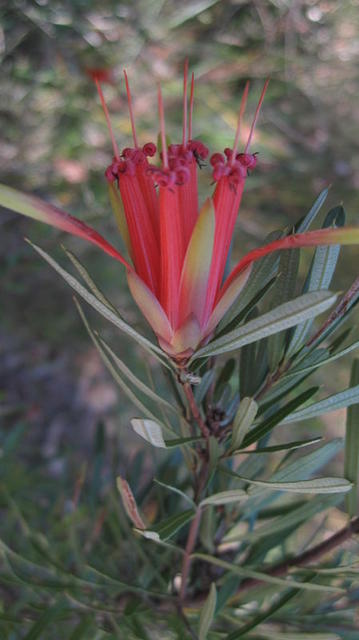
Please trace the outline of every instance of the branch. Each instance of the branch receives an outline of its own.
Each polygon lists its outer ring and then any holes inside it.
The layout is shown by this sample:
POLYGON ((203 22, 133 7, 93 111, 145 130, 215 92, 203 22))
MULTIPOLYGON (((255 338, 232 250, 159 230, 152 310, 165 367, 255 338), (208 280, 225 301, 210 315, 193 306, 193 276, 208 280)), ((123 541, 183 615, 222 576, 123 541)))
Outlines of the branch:
MULTIPOLYGON (((296 556, 289 558, 284 561, 270 567, 262 572, 269 576, 278 577, 287 574, 292 567, 298 567, 305 566, 316 561, 350 539, 355 534, 359 534, 359 517, 356 517, 345 527, 340 530, 329 538, 308 550, 296 556)), ((248 578, 242 581, 234 596, 229 600, 232 602, 236 601, 241 594, 261 585, 263 581, 259 579, 248 578)), ((209 592, 207 592, 188 602, 188 606, 200 607, 207 597, 209 592)))

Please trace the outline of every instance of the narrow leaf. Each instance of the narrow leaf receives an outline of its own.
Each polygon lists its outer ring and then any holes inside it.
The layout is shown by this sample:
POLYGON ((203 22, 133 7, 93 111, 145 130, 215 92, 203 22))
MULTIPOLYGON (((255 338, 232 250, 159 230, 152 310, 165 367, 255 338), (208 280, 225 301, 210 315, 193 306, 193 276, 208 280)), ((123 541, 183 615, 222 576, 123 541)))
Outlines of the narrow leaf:
POLYGON ((232 450, 240 448, 242 442, 254 420, 258 410, 258 405, 252 398, 246 397, 241 401, 233 422, 231 446, 232 450))
POLYGON ((111 357, 118 368, 127 378, 127 379, 145 395, 157 404, 164 406, 167 409, 177 414, 175 407, 160 396, 138 378, 112 350, 104 340, 99 336, 99 340, 101 344, 111 357))
POLYGON ((327 197, 329 190, 328 188, 325 188, 319 195, 308 213, 300 223, 297 229, 297 233, 302 233, 305 231, 307 231, 313 221, 319 212, 327 197))
MULTIPOLYGON (((91 306, 119 329, 131 337, 152 355, 158 354, 164 356, 164 353, 157 347, 143 336, 137 332, 117 315, 111 311, 108 307, 103 304, 71 275, 67 272, 52 258, 42 249, 28 240, 27 241, 35 250, 40 255, 48 262, 81 297, 91 306)), ((160 359, 163 364, 162 357, 160 359)))
POLYGON ((151 526, 151 528, 141 532, 144 537, 155 540, 166 540, 170 538, 193 518, 196 510, 190 509, 178 514, 177 514, 166 519, 155 525, 151 526))
POLYGON ((211 583, 211 585, 208 596, 205 602, 201 611, 199 623, 199 640, 206 640, 208 632, 209 631, 213 621, 216 607, 217 595, 215 583, 211 583))
POLYGON ((215 355, 235 350, 245 345, 296 325, 305 319, 315 317, 330 307, 335 302, 337 295, 326 292, 313 292, 301 296, 289 302, 284 304, 220 338, 199 350, 195 355, 196 358, 215 355))
POLYGON ((62 246, 62 248, 69 259, 80 274, 86 284, 95 296, 99 301, 110 309, 117 315, 121 317, 120 313, 118 311, 111 303, 97 286, 87 270, 77 257, 69 250, 66 247, 62 246))
POLYGON ((200 507, 204 507, 208 505, 222 505, 240 501, 245 499, 248 497, 246 491, 238 489, 229 490, 220 492, 212 495, 206 498, 200 502, 200 507))
POLYGON ((325 413, 351 406, 355 404, 359 403, 359 384, 355 386, 333 395, 326 398, 321 401, 312 404, 306 408, 295 412, 285 418, 281 424, 285 424, 308 419, 321 415, 325 413))
POLYGON ((200 553, 194 553, 191 557, 214 565, 243 577, 258 579, 266 583, 277 585, 283 588, 294 586, 300 589, 304 589, 316 591, 326 591, 339 592, 344 590, 340 588, 324 585, 314 584, 306 582, 300 582, 290 578, 281 578, 269 575, 263 572, 255 571, 245 566, 240 566, 232 562, 231 563, 209 555, 200 553))
MULTIPOLYGON (((282 482, 266 481, 247 479, 239 476, 237 477, 254 485, 265 487, 270 490, 276 490, 293 493, 323 494, 334 493, 344 493, 350 491, 353 484, 344 478, 330 477, 324 477, 307 480, 301 480, 293 482, 282 482)), ((251 489, 249 489, 247 493, 251 494, 251 489)))
POLYGON ((266 447, 262 447, 254 449, 240 449, 233 451, 232 455, 243 454, 257 454, 270 453, 279 451, 292 450, 305 447, 319 442, 321 440, 321 436, 298 441, 293 441, 276 445, 266 447))

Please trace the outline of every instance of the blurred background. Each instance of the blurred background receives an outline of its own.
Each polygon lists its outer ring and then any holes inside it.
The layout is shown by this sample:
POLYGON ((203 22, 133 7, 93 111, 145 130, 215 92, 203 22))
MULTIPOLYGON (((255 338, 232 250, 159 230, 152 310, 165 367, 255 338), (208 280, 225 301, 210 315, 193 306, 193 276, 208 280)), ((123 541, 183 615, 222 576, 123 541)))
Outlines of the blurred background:
MULTIPOLYGON (((104 171, 111 160, 111 146, 98 96, 85 70, 92 67, 112 69, 114 83, 104 88, 120 148, 132 144, 122 71, 125 66, 130 76, 137 127, 142 143, 158 138, 156 84, 160 79, 164 92, 168 133, 174 141, 180 136, 182 68, 186 56, 196 76, 194 136, 202 139, 214 152, 232 144, 241 93, 248 78, 252 85, 246 119, 247 130, 264 80, 270 76, 271 80, 252 149, 259 152, 259 165, 247 182, 237 229, 235 256, 259 244, 269 231, 293 223, 308 211, 318 193, 329 183, 333 184, 321 218, 331 206, 344 201, 348 222, 358 224, 359 194, 359 0, 156 0, 67 0, 16 0, 1 3, 0 181, 42 196, 90 223, 111 240, 116 229, 109 206, 104 171)), ((59 243, 63 242, 79 256, 106 294, 141 332, 147 330, 127 292, 121 267, 99 251, 46 226, 2 210, 0 218, 1 275, 0 390, 2 429, 20 439, 25 466, 11 468, 14 496, 24 496, 24 476, 36 461, 43 487, 45 478, 74 485, 79 463, 97 464, 93 451, 102 454, 99 423, 106 425, 107 438, 117 440, 115 449, 120 457, 132 440, 127 423, 135 412, 104 370, 73 305, 71 291, 23 240, 27 235, 64 264, 66 260, 59 243)), ((97 317, 92 316, 95 327, 101 326, 122 358, 136 370, 143 370, 142 354, 121 335, 117 335, 97 317)), ((333 289, 345 290, 356 276, 357 248, 343 248, 333 289)), ((325 395, 349 386, 349 360, 326 369, 326 379, 320 381, 325 395)), ((334 413, 324 419, 329 435, 343 435, 343 414, 334 413)), ((201 190, 207 194, 211 177, 205 168, 201 174, 201 190)), ((302 260, 302 274, 308 265, 309 255, 302 260)), ((46 499, 39 489, 40 503, 46 507, 46 499)))

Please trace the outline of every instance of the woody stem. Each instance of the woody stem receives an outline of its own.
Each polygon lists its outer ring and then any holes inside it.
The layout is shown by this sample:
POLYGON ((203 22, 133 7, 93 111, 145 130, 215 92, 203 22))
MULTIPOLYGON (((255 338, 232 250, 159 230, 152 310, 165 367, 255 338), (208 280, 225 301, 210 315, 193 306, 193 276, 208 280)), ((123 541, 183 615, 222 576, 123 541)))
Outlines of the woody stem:
POLYGON ((191 555, 195 546, 201 518, 201 508, 198 508, 195 516, 191 523, 187 540, 181 571, 181 582, 180 599, 181 601, 185 600, 187 583, 191 564, 191 555))
POLYGON ((192 415, 194 419, 197 423, 201 431, 203 436, 207 439, 209 435, 209 431, 206 425, 201 416, 200 411, 196 403, 190 383, 186 382, 183 386, 184 390, 192 415))

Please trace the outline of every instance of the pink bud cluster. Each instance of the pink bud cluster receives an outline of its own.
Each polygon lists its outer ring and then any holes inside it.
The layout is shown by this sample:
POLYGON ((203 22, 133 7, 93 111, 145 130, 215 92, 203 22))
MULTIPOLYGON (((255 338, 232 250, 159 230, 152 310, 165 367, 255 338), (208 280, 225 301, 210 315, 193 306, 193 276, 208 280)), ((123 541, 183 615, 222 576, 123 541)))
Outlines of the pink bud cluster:
POLYGON ((233 150, 228 147, 224 149, 224 155, 220 153, 214 153, 209 160, 213 168, 213 179, 216 183, 222 178, 226 176, 230 184, 234 187, 238 185, 248 174, 248 172, 256 167, 257 161, 257 154, 237 153, 233 158, 233 150))

